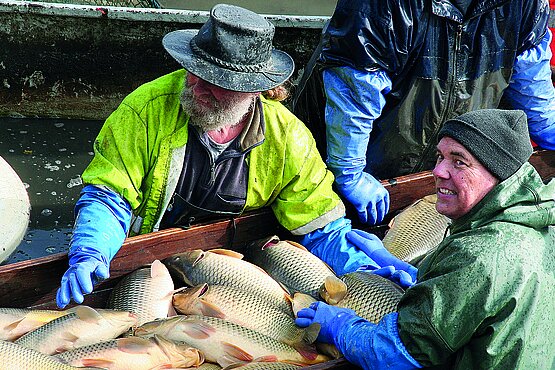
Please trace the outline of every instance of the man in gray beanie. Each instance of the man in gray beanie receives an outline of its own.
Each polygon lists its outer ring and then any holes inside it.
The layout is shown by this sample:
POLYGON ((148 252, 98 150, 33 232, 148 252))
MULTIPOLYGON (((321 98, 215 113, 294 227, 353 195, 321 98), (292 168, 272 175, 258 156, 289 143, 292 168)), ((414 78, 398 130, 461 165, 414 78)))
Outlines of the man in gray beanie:
POLYGON ((317 322, 322 326, 319 338, 335 344, 348 360, 364 368, 382 368, 409 369, 423 367, 466 369, 546 369, 555 367, 555 306, 553 302, 555 291, 555 179, 546 184, 528 161, 532 152, 528 134, 526 117, 522 111, 478 110, 445 122, 439 134, 440 140, 437 146, 437 159, 433 174, 435 179, 438 211, 452 219, 450 234, 419 265, 417 283, 406 290, 395 312, 387 315, 376 325, 359 317, 351 310, 330 306, 320 302, 298 312, 297 324, 304 326, 317 322))

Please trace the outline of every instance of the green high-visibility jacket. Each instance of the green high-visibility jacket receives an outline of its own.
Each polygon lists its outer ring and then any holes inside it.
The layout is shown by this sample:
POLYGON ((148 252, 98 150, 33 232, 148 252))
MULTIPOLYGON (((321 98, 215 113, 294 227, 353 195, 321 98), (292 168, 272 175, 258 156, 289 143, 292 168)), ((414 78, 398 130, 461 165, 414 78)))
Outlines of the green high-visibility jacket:
MULTIPOLYGON (((83 183, 108 187, 128 201, 133 211, 131 235, 158 230, 161 219, 172 197, 184 163, 189 126, 189 117, 180 104, 180 97, 186 74, 185 70, 178 70, 141 86, 125 98, 118 108, 108 117, 94 144, 95 156, 82 175, 83 183)), ((279 222, 293 234, 302 235, 322 227, 345 215, 345 210, 342 202, 332 189, 333 175, 328 171, 315 146, 314 139, 304 124, 280 103, 260 97, 262 103, 265 126, 254 139, 262 143, 253 148, 246 158, 249 168, 247 197, 244 211, 270 206, 279 222)))
POLYGON ((454 221, 450 227, 451 234, 421 263, 417 284, 406 292, 398 305, 398 327, 400 336, 408 351, 421 365, 430 367, 464 369, 555 369, 555 179, 545 186, 537 171, 526 162, 515 174, 499 184, 466 215, 454 221))

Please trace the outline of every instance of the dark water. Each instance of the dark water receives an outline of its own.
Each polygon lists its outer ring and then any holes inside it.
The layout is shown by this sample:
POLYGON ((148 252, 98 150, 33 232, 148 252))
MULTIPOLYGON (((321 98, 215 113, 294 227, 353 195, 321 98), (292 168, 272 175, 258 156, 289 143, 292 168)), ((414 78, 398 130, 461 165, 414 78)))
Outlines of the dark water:
POLYGON ((26 186, 31 205, 31 212, 29 226, 24 238, 16 250, 4 264, 67 251, 73 223, 73 209, 82 187, 80 175, 93 157, 93 142, 102 125, 101 121, 83 121, 77 120, 0 118, 0 154, 13 168, 26 186))

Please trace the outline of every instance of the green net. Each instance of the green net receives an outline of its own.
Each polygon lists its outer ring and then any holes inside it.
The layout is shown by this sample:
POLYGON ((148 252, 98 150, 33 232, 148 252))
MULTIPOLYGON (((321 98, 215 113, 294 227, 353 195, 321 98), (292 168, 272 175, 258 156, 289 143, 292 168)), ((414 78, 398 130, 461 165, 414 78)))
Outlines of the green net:
POLYGON ((71 4, 85 5, 106 6, 128 7, 143 8, 162 8, 158 0, 38 0, 38 1, 58 3, 71 4))

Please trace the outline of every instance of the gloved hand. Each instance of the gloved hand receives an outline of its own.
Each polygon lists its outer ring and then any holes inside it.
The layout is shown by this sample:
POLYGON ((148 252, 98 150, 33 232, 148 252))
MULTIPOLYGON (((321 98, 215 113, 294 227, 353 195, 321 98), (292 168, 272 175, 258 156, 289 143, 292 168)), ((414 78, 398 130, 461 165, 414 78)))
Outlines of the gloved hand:
POLYGON ((377 224, 383 221, 384 218, 389 210, 389 206, 390 200, 388 192, 378 180, 368 173, 364 172, 360 172, 356 174, 344 174, 336 177, 336 182, 339 193, 353 205, 357 211, 360 221, 366 224, 377 224))
POLYGON ((339 193, 355 207, 361 222, 369 224, 381 223, 389 209, 389 194, 377 179, 368 173, 364 172, 367 160, 367 150, 374 120, 379 117, 385 104, 385 96, 391 89, 392 83, 385 71, 379 70, 370 72, 346 66, 327 68, 323 71, 323 80, 326 91, 326 106, 325 110, 328 166, 335 176, 339 193))
POLYGON ((324 227, 313 231, 303 236, 299 242, 304 246, 312 253, 328 264, 332 268, 336 274, 341 275, 355 271, 362 265, 376 265, 372 259, 363 251, 357 248, 346 240, 346 235, 351 229, 351 221, 343 217, 331 222, 324 227))
POLYGON ((366 271, 383 277, 394 282, 398 285, 405 289, 406 289, 414 285, 416 282, 406 271, 402 270, 396 270, 394 266, 385 266, 381 268, 377 268, 372 265, 366 265, 358 268, 357 271, 366 271))
POLYGON ((304 308, 299 311, 295 320, 296 324, 301 327, 307 327, 314 323, 319 323, 321 328, 316 341, 335 344, 335 339, 337 335, 346 322, 352 319, 359 319, 359 318, 352 309, 335 307, 320 301, 314 302, 307 308, 304 308))
POLYGON ((58 307, 63 308, 70 302, 71 298, 77 303, 83 303, 84 295, 92 292, 95 283, 109 277, 109 263, 120 248, 126 236, 131 217, 131 210, 129 205, 118 195, 107 189, 89 185, 84 188, 80 198, 76 204, 75 211, 77 215, 70 244, 69 259, 69 267, 61 280, 61 285, 57 292, 56 299, 58 307))
POLYGON ((84 295, 92 292, 94 284, 109 277, 109 262, 106 257, 101 253, 93 248, 85 247, 81 247, 71 251, 69 257, 69 268, 63 276, 61 280, 61 286, 57 292, 56 300, 59 307, 62 308, 68 304, 71 298, 78 304, 82 303, 84 299, 84 295))
POLYGON ((404 261, 399 259, 393 255, 384 247, 382 242, 374 235, 361 230, 354 229, 346 234, 346 237, 348 241, 363 251, 374 261, 381 267, 388 266, 393 266, 397 270, 405 271, 410 277, 413 282, 416 282, 418 272, 417 268, 404 261))

